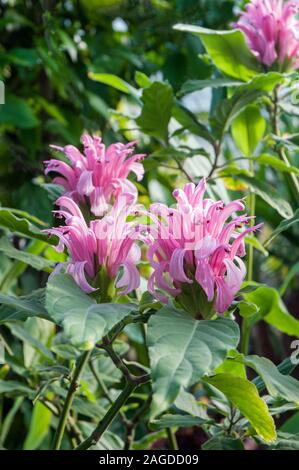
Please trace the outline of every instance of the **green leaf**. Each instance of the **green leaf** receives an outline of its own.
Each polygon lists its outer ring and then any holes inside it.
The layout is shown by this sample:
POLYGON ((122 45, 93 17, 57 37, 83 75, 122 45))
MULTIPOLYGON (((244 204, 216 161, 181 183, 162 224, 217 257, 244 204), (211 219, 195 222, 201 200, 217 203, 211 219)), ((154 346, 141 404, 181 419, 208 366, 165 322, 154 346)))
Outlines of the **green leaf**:
POLYGON ((275 425, 273 419, 270 414, 267 405, 259 395, 255 385, 248 381, 247 379, 234 376, 230 374, 218 374, 213 377, 207 378, 206 382, 220 390, 234 406, 238 408, 242 414, 246 417, 253 427, 258 435, 264 439, 268 443, 275 441, 276 437, 275 425))
POLYGON ((276 289, 266 286, 262 286, 252 292, 244 294, 244 299, 255 304, 259 307, 258 317, 254 320, 256 321, 260 318, 262 319, 279 330, 291 336, 295 336, 299 337, 299 321, 290 314, 279 295, 276 289))
POLYGON ((234 438, 227 436, 214 436, 203 444, 202 446, 202 450, 244 450, 244 446, 241 440, 236 438, 234 438))
POLYGON ((0 252, 3 252, 7 257, 21 261, 34 268, 40 271, 44 270, 51 271, 55 264, 55 263, 40 256, 21 250, 14 248, 9 242, 7 238, 0 238, 0 252))
POLYGON ((211 120, 211 124, 212 124, 219 138, 222 139, 225 133, 229 128, 232 123, 238 116, 248 105, 252 104, 260 97, 266 92, 254 89, 247 89, 244 87, 239 87, 231 98, 226 99, 221 101, 220 102, 211 120))
POLYGON ((276 450, 289 450, 287 451, 294 450, 299 450, 299 433, 295 434, 280 432, 279 431, 277 440, 274 447, 272 447, 276 450))
POLYGON ((272 155, 266 154, 262 154, 259 156, 252 159, 261 165, 269 166, 281 172, 292 173, 293 173, 297 176, 299 176, 299 171, 296 167, 292 166, 289 166, 284 162, 278 158, 272 155))
POLYGON ((51 411, 42 403, 39 400, 35 405, 33 411, 29 428, 29 431, 27 435, 23 446, 23 450, 34 450, 38 448, 49 431, 52 415, 51 411))
POLYGON ((220 31, 211 30, 197 26, 182 24, 176 24, 173 29, 194 33, 199 36, 205 47, 208 53, 218 69, 230 76, 244 81, 248 81, 260 71, 260 65, 252 53, 247 45, 244 34, 240 30, 220 31))
POLYGON ((161 418, 157 420, 153 420, 151 423, 151 427, 155 430, 159 430, 164 429, 168 427, 186 427, 201 426, 209 421, 196 416, 184 415, 179 415, 165 414, 161 418))
POLYGON ((192 385, 205 374, 210 373, 224 360, 228 351, 236 348, 239 340, 239 329, 237 324, 231 320, 219 317, 216 321, 196 320, 184 313, 171 307, 164 307, 150 318, 148 325, 147 343, 149 348, 149 353, 153 386, 153 393, 152 413, 153 417, 165 410, 173 403, 183 388, 192 385))
POLYGON ((140 126, 142 131, 150 135, 166 142, 168 139, 168 125, 171 117, 171 113, 173 105, 173 94, 171 86, 165 83, 159 82, 154 82, 152 85, 144 89, 142 97, 143 106, 141 114, 136 120, 137 124, 140 126))
POLYGON ((39 126, 39 121, 36 117, 32 109, 26 101, 22 99, 12 95, 6 95, 5 104, 0 106, 0 124, 4 124, 9 126, 13 126, 22 129, 30 129, 39 126))
POLYGON ((13 211, 7 208, 0 208, 0 226, 10 230, 12 232, 24 237, 38 239, 44 241, 48 243, 55 243, 55 238, 49 239, 47 235, 42 233, 40 228, 32 222, 32 220, 36 221, 39 220, 34 217, 23 211, 13 211))
POLYGON ((90 72, 89 71, 88 76, 91 80, 99 82, 110 86, 122 92, 127 94, 131 94, 134 89, 132 86, 125 81, 119 77, 115 75, 106 73, 98 73, 90 72))
POLYGON ((264 134, 266 127, 266 120, 262 115, 260 109, 255 105, 250 105, 245 108, 235 119, 232 124, 232 134, 236 144, 240 150, 245 156, 249 157, 253 155, 255 150, 257 146, 260 142, 264 134))
POLYGON ((255 304, 251 302, 248 302, 242 301, 238 303, 238 307, 240 315, 244 318, 247 318, 258 313, 259 309, 259 307, 255 304))
POLYGON ((294 378, 284 374, 280 373, 277 367, 267 358, 261 357, 255 355, 245 356, 245 364, 250 367, 254 369, 260 376, 264 382, 269 393, 272 397, 277 398, 282 398, 289 402, 299 404, 299 382, 294 378))
POLYGON ((145 88, 151 85, 152 82, 148 76, 142 72, 138 71, 136 71, 135 74, 134 79, 135 77, 135 81, 140 88, 145 88))
POLYGON ((288 219, 293 216, 293 212, 290 204, 279 196, 277 190, 272 188, 269 184, 254 177, 242 173, 235 177, 244 182, 260 197, 268 204, 276 210, 283 218, 288 219))
POLYGON ((214 88, 233 87, 242 85, 242 82, 237 80, 233 80, 229 78, 212 78, 205 80, 189 80, 184 83, 179 93, 179 96, 183 96, 187 94, 207 88, 214 88))
POLYGON ((287 289, 290 283, 294 277, 298 274, 299 270, 299 262, 298 262, 293 265, 285 277, 282 285, 279 290, 280 297, 281 296, 283 296, 287 289))
POLYGON ((97 304, 86 294, 80 289, 69 275, 59 274, 49 280, 46 290, 46 307, 52 319, 57 323, 63 326, 66 335, 74 345, 83 349, 90 349, 114 326, 137 309, 137 305, 105 303, 97 304))
POLYGON ((297 209, 293 216, 281 222, 272 233, 268 240, 265 243, 266 247, 267 246, 279 235, 283 232, 287 230, 292 226, 295 224, 299 223, 299 209, 297 209))
POLYGON ((213 137, 205 125, 198 121, 195 115, 177 101, 175 101, 174 106, 172 110, 173 117, 183 126, 183 128, 188 130, 192 133, 206 140, 212 144, 214 144, 214 140, 213 137))
POLYGON ((252 246, 258 251, 262 253, 265 257, 267 257, 269 256, 269 252, 267 251, 259 240, 258 238, 248 235, 246 236, 245 237, 245 243, 252 246))
POLYGON ((9 51, 9 52, 5 57, 5 59, 7 59, 12 63, 17 65, 18 66, 29 67, 33 67, 36 65, 40 62, 38 55, 35 49, 31 48, 14 48, 9 51))
POLYGON ((2 304, 0 308, 0 324, 7 323, 7 322, 24 321, 30 317, 40 317, 46 319, 50 319, 44 305, 45 289, 39 289, 34 291, 28 295, 19 297, 14 297, 2 294, 0 294, 0 303, 2 304))
POLYGON ((33 396, 34 392, 31 388, 24 384, 20 382, 13 380, 0 380, 0 394, 7 394, 11 396, 24 395, 29 397, 33 396))

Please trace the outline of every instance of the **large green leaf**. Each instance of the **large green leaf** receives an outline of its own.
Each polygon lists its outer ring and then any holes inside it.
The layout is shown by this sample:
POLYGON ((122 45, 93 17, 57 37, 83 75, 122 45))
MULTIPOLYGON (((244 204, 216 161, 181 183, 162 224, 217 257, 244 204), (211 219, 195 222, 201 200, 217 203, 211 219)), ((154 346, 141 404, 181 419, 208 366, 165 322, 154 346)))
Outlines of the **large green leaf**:
POLYGON ((294 378, 290 376, 280 373, 277 367, 267 358, 261 357, 254 355, 245 357, 245 364, 253 369, 260 375, 264 382, 270 395, 276 398, 282 398, 289 402, 293 402, 299 405, 299 382, 294 378))
POLYGON ((214 321, 196 320, 186 314, 171 307, 165 307, 150 318, 148 325, 147 343, 148 343, 153 385, 153 391, 152 416, 156 415, 167 409, 175 400, 182 388, 190 386, 200 379, 203 375, 211 373, 215 368, 223 362, 229 350, 236 348, 239 340, 239 329, 237 324, 230 319, 220 318, 214 321))
POLYGON ((293 211, 289 203, 285 200, 280 197, 278 191, 264 181, 259 180, 252 176, 247 175, 242 172, 235 177, 249 185, 252 190, 268 204, 272 207, 283 217, 287 219, 293 216, 293 211))
POLYGON ((260 109, 255 105, 249 105, 239 114, 232 124, 232 134, 235 141, 237 145, 243 154, 248 157, 252 156, 257 146, 260 142, 264 134, 266 127, 266 123, 265 119, 262 115, 260 109))
POLYGON ((165 83, 159 82, 155 82, 151 85, 143 90, 142 98, 143 106, 141 114, 136 121, 144 132, 163 141, 168 141, 168 125, 171 117, 171 113, 173 105, 173 94, 171 86, 165 83))
POLYGON ((51 271, 55 264, 55 263, 50 260, 44 258, 35 254, 25 251, 16 249, 9 243, 8 239, 4 237, 0 239, 0 251, 10 258, 15 259, 21 261, 30 266, 38 270, 42 270, 51 271))
POLYGON ((132 312, 138 308, 135 305, 106 303, 98 304, 93 300, 79 288, 70 276, 63 274, 59 274, 49 280, 46 290, 46 307, 52 319, 57 323, 63 326, 66 335, 74 345, 83 349, 91 349, 114 325, 118 323, 132 312))
POLYGON ((16 127, 22 129, 28 129, 36 127, 39 125, 39 120, 38 120, 29 104, 24 100, 12 95, 6 96, 5 104, 0 106, 0 124, 3 124, 16 127))
POLYGON ((49 319, 49 317, 44 305, 45 289, 39 289, 34 291, 28 295, 19 297, 15 297, 7 295, 0 294, 0 304, 2 304, 0 308, 0 325, 7 322, 24 321, 30 317, 39 317, 49 319))
POLYGON ((244 294, 246 300, 255 304, 259 307, 259 311, 257 315, 252 321, 257 321, 258 319, 262 319, 279 330, 291 336, 295 336, 299 337, 299 321, 289 313, 280 296, 276 289, 266 286, 262 286, 252 292, 244 294))
POLYGON ((299 223, 299 209, 297 209, 293 216, 281 222, 275 229, 272 233, 268 240, 265 243, 266 246, 270 244, 275 238, 283 232, 287 230, 294 225, 299 223))
POLYGON ((258 435, 264 439, 265 441, 270 443, 274 441, 276 437, 275 425, 273 419, 270 414, 267 405, 259 395, 255 385, 246 379, 229 374, 219 374, 204 380, 215 387, 222 392, 233 405, 239 409, 242 414, 246 417, 253 427, 258 435))
POLYGON ((191 32, 199 36, 211 58, 219 70, 230 76, 244 81, 248 81, 260 71, 260 66, 257 60, 249 49, 244 36, 240 30, 218 31, 211 30, 197 26, 182 24, 178 24, 174 26, 174 28, 181 31, 191 32))

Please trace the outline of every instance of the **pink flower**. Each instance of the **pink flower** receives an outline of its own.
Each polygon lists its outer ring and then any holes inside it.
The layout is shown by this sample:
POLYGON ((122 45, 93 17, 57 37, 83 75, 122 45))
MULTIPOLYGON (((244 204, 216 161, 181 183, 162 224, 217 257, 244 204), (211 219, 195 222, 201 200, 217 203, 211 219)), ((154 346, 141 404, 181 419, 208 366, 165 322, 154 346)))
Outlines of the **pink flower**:
POLYGON ((59 239, 59 243, 56 249, 61 252, 66 248, 70 258, 68 262, 58 264, 52 275, 57 274, 62 268, 73 277, 75 281, 85 292, 90 293, 97 290, 96 277, 102 267, 109 278, 116 281, 115 287, 121 289, 118 294, 125 295, 138 287, 140 282, 139 273, 136 265, 140 258, 140 250, 136 242, 136 228, 133 222, 127 222, 128 215, 134 210, 133 197, 127 194, 118 197, 109 213, 101 219, 94 220, 87 224, 77 204, 67 196, 63 196, 58 199, 57 204, 61 209, 55 212, 58 217, 65 219, 65 225, 44 231, 49 234, 56 235, 59 239), (123 273, 117 281, 121 268, 123 273))
POLYGON ((245 32, 249 46, 260 62, 267 66, 272 66, 277 60, 282 71, 299 68, 299 60, 298 22, 296 18, 296 14, 299 9, 299 1, 269 0, 251 0, 246 7, 246 11, 242 13, 238 22, 234 26, 245 32))
POLYGON ((63 186, 65 190, 65 195, 73 199, 78 203, 88 200, 91 212, 97 216, 103 216, 118 195, 122 193, 129 193, 137 200, 137 190, 133 183, 128 180, 128 176, 132 171, 136 175, 138 180, 142 179, 144 172, 143 166, 140 162, 145 156, 140 154, 133 155, 135 142, 131 142, 127 144, 118 143, 110 145, 107 149, 103 143, 100 137, 84 134, 81 139, 84 146, 84 153, 82 154, 76 147, 69 145, 64 147, 52 146, 52 148, 63 152, 69 161, 69 163, 60 160, 54 159, 45 162, 45 174, 52 172, 59 174, 53 180, 53 182, 63 186))
POLYGON ((204 199, 206 184, 204 179, 196 186, 192 184, 186 184, 184 190, 176 189, 173 193, 177 203, 173 209, 161 204, 152 204, 149 214, 154 224, 154 228, 148 236, 146 241, 149 245, 148 256, 154 270, 149 280, 148 289, 160 301, 167 303, 168 299, 165 293, 179 300, 181 294, 189 286, 199 285, 206 296, 207 302, 214 302, 214 307, 218 313, 222 313, 230 306, 244 279, 246 272, 245 265, 241 259, 245 254, 244 238, 247 233, 257 230, 261 225, 240 231, 242 227, 250 222, 249 217, 244 215, 233 218, 234 212, 244 210, 244 204, 239 200, 231 202, 226 205, 221 201, 214 202, 210 199, 204 199))

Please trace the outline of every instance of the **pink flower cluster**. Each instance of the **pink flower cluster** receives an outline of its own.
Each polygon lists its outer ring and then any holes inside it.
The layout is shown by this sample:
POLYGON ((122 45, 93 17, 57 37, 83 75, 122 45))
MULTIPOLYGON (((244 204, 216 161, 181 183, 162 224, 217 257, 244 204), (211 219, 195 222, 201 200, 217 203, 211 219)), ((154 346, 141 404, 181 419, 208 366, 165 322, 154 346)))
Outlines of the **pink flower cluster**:
POLYGON ((45 174, 52 172, 58 174, 52 181, 56 184, 62 185, 66 192, 64 193, 78 203, 87 201, 91 211, 95 216, 100 216, 104 215, 117 196, 122 193, 131 193, 137 200, 137 190, 135 186, 128 178, 129 173, 132 172, 136 174, 138 180, 142 179, 144 172, 143 165, 139 162, 144 158, 144 154, 133 155, 135 142, 131 142, 127 144, 117 143, 111 145, 106 149, 100 137, 84 134, 81 139, 84 147, 83 155, 76 147, 69 145, 62 147, 52 145, 51 147, 59 151, 64 153, 69 163, 56 159, 52 159, 45 162, 45 174))
POLYGON ((233 25, 245 33, 249 46, 260 62, 267 66, 272 66, 275 62, 279 62, 281 71, 286 71, 290 69, 297 69, 299 65, 299 46, 298 27, 299 23, 296 18, 299 8, 299 1, 269 0, 251 0, 246 6, 246 11, 241 14, 238 22, 233 25))
POLYGON ((177 202, 175 208, 170 208, 162 204, 153 204, 150 209, 150 216, 155 225, 155 229, 148 238, 149 249, 148 256, 154 270, 149 280, 148 289, 160 301, 167 303, 168 299, 165 293, 175 297, 179 296, 184 285, 198 283, 204 291, 209 302, 215 301, 214 307, 217 312, 222 313, 230 306, 244 279, 246 272, 245 265, 241 259, 245 254, 244 236, 248 233, 256 230, 261 226, 251 227, 241 231, 242 227, 250 223, 250 218, 246 215, 231 218, 235 212, 244 210, 244 203, 238 199, 226 205, 221 201, 214 202, 210 199, 204 199, 206 184, 204 179, 196 186, 190 183, 185 186, 184 190, 176 189, 173 194, 177 202))
POLYGON ((204 198, 207 182, 203 179, 197 186, 188 183, 183 190, 176 189, 173 194, 177 202, 176 206, 171 208, 159 203, 151 205, 149 212, 136 205, 137 189, 127 180, 128 172, 133 171, 140 177, 144 174, 139 161, 141 155, 132 156, 132 145, 114 144, 106 150, 99 138, 85 135, 83 141, 85 149, 84 156, 75 147, 67 146, 63 150, 70 160, 71 166, 59 160, 49 160, 46 172, 53 171, 61 174, 53 180, 65 186, 65 194, 56 201, 59 210, 55 211, 56 217, 64 219, 64 224, 45 231, 59 238, 58 251, 68 250, 69 258, 68 262, 58 264, 53 274, 64 269, 87 294, 99 289, 101 294, 101 273, 114 283, 119 295, 124 295, 136 289, 141 282, 137 266, 142 256, 138 242, 144 242, 148 247, 147 255, 153 271, 148 282, 148 289, 159 301, 168 302, 168 294, 178 299, 185 286, 197 285, 205 295, 208 302, 213 303, 216 311, 222 313, 229 307, 240 287, 246 272, 245 265, 241 259, 245 254, 244 236, 260 226, 244 228, 251 220, 246 214, 232 218, 235 212, 244 210, 244 202, 237 200, 226 205, 222 202, 204 198), (135 216, 141 213, 148 217, 149 222, 146 226, 136 222, 135 216), (96 216, 83 217, 87 206, 96 216), (108 204, 112 199, 113 205, 108 211, 108 204))
POLYGON ((93 220, 87 224, 79 207, 72 199, 66 196, 61 197, 55 202, 61 209, 55 212, 57 217, 65 219, 65 225, 46 230, 49 235, 56 235, 59 239, 59 243, 56 249, 61 252, 66 248, 70 257, 69 262, 57 264, 54 274, 60 272, 62 268, 73 277, 75 281, 86 293, 90 293, 98 289, 90 284, 96 277, 98 270, 104 267, 109 279, 116 279, 122 267, 123 273, 116 283, 116 288, 120 288, 119 295, 125 295, 138 287, 140 280, 139 273, 136 266, 140 259, 140 249, 135 241, 136 228, 133 223, 127 222, 127 218, 134 209, 133 198, 128 194, 118 197, 110 212, 100 219, 93 220))

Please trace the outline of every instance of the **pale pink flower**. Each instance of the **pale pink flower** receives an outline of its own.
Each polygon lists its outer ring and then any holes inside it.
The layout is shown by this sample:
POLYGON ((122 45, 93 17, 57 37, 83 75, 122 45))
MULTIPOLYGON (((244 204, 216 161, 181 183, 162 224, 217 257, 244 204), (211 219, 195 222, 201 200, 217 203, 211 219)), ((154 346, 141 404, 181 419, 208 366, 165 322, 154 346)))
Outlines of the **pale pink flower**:
POLYGON ((87 201, 93 214, 97 216, 103 216, 118 195, 122 193, 129 193, 137 200, 137 190, 134 184, 128 179, 128 175, 132 172, 136 174, 137 180, 141 180, 144 173, 143 165, 139 162, 144 158, 144 155, 138 154, 133 154, 135 142, 131 142, 127 144, 117 143, 111 145, 106 148, 100 137, 84 134, 81 139, 85 150, 82 154, 75 146, 69 145, 64 147, 50 146, 59 151, 64 153, 69 163, 56 159, 52 159, 45 162, 45 174, 52 172, 59 174, 53 180, 53 182, 63 186, 65 190, 65 195, 73 199, 78 203, 87 201))
POLYGON ((125 295, 138 287, 140 280, 137 264, 140 259, 140 249, 136 242, 136 228, 134 222, 127 222, 127 218, 134 210, 133 197, 127 194, 118 197, 112 208, 103 218, 94 220, 87 224, 78 205, 69 197, 63 196, 58 199, 57 204, 61 210, 55 211, 56 215, 65 220, 65 225, 46 230, 44 231, 51 235, 55 235, 60 239, 56 249, 61 252, 66 248, 70 258, 68 262, 58 264, 52 275, 56 274, 63 269, 73 277, 75 281, 85 292, 90 293, 94 291, 99 287, 94 282, 99 270, 103 268, 110 279, 116 281, 115 286, 119 289, 118 294, 125 295), (120 273, 122 268, 122 276, 117 280, 120 273))
POLYGON ((298 68, 299 62, 298 22, 296 18, 299 8, 299 1, 269 0, 251 0, 246 6, 246 11, 241 14, 238 22, 233 25, 245 33, 249 46, 260 62, 267 66, 271 66, 277 61, 280 65, 280 70, 285 71, 298 68))
POLYGON ((151 205, 149 214, 154 225, 147 237, 149 261, 154 270, 148 282, 148 289, 156 298, 163 302, 168 303, 168 295, 178 298, 184 286, 198 283, 206 295, 207 301, 214 302, 214 307, 217 312, 222 313, 230 306, 245 277, 246 269, 241 257, 245 255, 244 237, 248 233, 256 230, 261 226, 251 227, 242 230, 243 226, 250 223, 250 217, 243 215, 233 218, 235 211, 244 211, 244 203, 238 199, 225 205, 222 200, 215 202, 210 199, 204 199, 206 184, 204 179, 196 186, 190 183, 185 186, 183 190, 176 189, 173 193, 177 203, 172 209, 160 203, 151 205))

